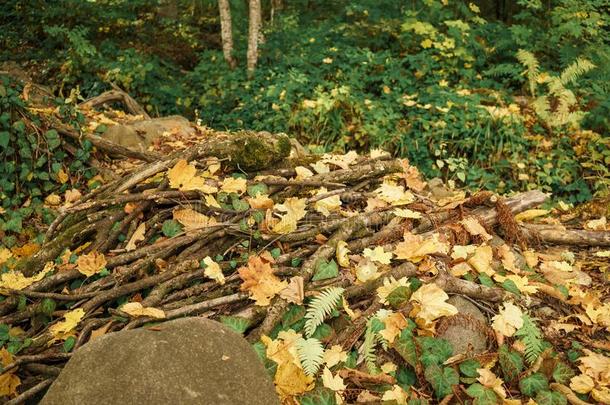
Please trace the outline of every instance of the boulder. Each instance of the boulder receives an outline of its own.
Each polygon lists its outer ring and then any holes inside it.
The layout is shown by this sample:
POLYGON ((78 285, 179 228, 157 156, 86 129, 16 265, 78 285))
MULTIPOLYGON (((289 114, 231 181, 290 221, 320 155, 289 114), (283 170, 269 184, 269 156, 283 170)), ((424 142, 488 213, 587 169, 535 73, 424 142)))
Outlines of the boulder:
POLYGON ((163 323, 153 327, 122 331, 102 336, 78 349, 43 398, 41 405, 137 404, 158 405, 173 404, 199 404, 229 405, 238 404, 263 405, 280 404, 274 388, 262 363, 253 349, 244 338, 217 322, 201 318, 184 318, 163 323))
POLYGON ((453 355, 464 354, 480 354, 487 350, 489 341, 490 331, 485 315, 472 303, 460 296, 455 295, 446 301, 455 306, 458 310, 458 314, 442 319, 437 328, 437 337, 445 339, 450 343, 453 349, 453 355))

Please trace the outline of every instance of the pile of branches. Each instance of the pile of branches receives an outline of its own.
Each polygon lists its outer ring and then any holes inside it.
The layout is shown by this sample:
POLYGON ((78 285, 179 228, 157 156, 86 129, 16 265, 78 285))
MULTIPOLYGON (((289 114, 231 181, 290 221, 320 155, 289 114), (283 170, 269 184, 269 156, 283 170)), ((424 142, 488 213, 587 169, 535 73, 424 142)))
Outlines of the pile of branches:
POLYGON ((0 302, 0 323, 22 328, 31 341, 2 372, 18 375, 22 382, 17 403, 48 386, 75 349, 85 344, 95 334, 113 332, 186 316, 238 316, 247 321, 245 336, 252 342, 272 333, 295 298, 276 293, 265 306, 256 301, 240 273, 251 257, 262 257, 272 268, 274 277, 287 284, 298 276, 305 300, 330 287, 342 287, 347 304, 363 314, 333 336, 331 342, 350 350, 362 339, 368 317, 382 307, 374 291, 388 278, 419 277, 426 283, 434 283, 448 294, 460 294, 478 302, 501 303, 508 293, 505 289, 486 286, 451 275, 448 266, 452 259, 445 254, 429 255, 436 268, 434 274, 424 275, 412 261, 396 259, 383 269, 383 276, 361 282, 346 268, 333 278, 315 277, 321 266, 335 259, 339 245, 347 248, 352 255, 380 245, 390 252, 406 233, 421 236, 422 240, 437 235, 449 244, 467 245, 481 237, 465 231, 459 221, 474 216, 490 235, 497 231, 517 248, 535 237, 537 241, 552 240, 557 231, 527 229, 515 222, 514 215, 544 203, 548 196, 535 190, 505 198, 486 192, 458 196, 440 205, 407 163, 384 154, 335 158, 318 156, 290 157, 290 141, 283 135, 247 132, 204 139, 201 144, 139 166, 116 180, 101 186, 63 209, 46 233, 46 241, 37 253, 18 262, 14 269, 31 281, 22 289, 2 288, 6 299, 0 302), (202 215, 204 224, 173 229, 176 211, 187 209, 202 215), (378 190, 388 181, 411 198, 398 204, 378 190), (72 327, 59 332, 53 326, 64 322, 65 315, 80 309, 82 314, 72 327), (317 202, 339 198, 342 209, 325 212, 313 208, 317 202), (304 201, 304 213, 290 225, 291 201, 304 201), (139 314, 121 310, 126 301, 139 303, 139 314), (94 261, 92 274, 84 274, 81 256, 94 261), (323 163, 328 170, 302 172, 302 168, 323 163), (210 265, 219 265, 223 276, 210 277, 210 265), (279 218, 286 221, 288 230, 277 228, 279 218), (232 181, 247 187, 231 189, 232 181), (190 184, 195 177, 204 183, 190 184), (184 170, 172 178, 171 171, 184 170), (66 350, 67 338, 74 344, 66 350), (266 200, 256 202, 263 193, 266 200))

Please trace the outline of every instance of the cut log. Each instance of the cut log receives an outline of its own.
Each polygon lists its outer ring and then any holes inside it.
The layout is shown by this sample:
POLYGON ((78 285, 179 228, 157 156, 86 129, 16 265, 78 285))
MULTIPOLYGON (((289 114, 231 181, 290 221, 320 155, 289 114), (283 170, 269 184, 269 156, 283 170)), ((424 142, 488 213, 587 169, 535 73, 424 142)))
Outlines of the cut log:
POLYGON ((596 247, 606 247, 610 246, 610 231, 595 231, 575 229, 567 229, 561 226, 546 225, 538 224, 523 224, 521 228, 525 236, 530 239, 552 244, 557 244, 596 247))

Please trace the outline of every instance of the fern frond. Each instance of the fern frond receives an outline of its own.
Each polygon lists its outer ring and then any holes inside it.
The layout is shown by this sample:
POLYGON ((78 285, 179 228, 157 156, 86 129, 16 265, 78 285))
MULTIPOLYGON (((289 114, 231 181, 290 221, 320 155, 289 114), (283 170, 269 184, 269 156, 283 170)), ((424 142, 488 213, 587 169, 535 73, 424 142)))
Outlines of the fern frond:
POLYGON ((359 350, 361 355, 364 360, 368 370, 370 374, 375 374, 379 373, 379 369, 376 363, 376 345, 378 341, 376 336, 379 335, 373 325, 373 320, 376 318, 371 318, 367 323, 367 328, 366 328, 364 341, 359 350))
POLYGON ((312 376, 317 373, 323 361, 324 349, 322 342, 315 338, 303 339, 305 338, 299 338, 296 343, 297 353, 304 371, 308 376, 312 376))
POLYGON ((344 291, 344 289, 339 287, 331 287, 324 290, 317 296, 312 299, 306 312, 305 317, 306 321, 304 327, 305 333, 307 337, 311 337, 318 326, 322 324, 326 316, 327 316, 335 309, 341 298, 344 291))
POLYGON ((575 81, 579 77, 596 67, 593 63, 586 59, 578 58, 561 73, 560 80, 564 86, 575 81))
POLYGON ((520 337, 525 346, 525 359, 530 365, 534 363, 539 356, 543 351, 543 345, 542 334, 540 330, 533 320, 527 315, 523 315, 523 325, 515 334, 515 336, 520 337))
POLYGON ((526 67, 526 71, 524 72, 528 80, 530 88, 530 92, 532 96, 535 96, 535 92, 537 83, 536 82, 539 76, 539 63, 537 59, 534 54, 528 51, 521 49, 519 49, 516 56, 520 63, 526 67))

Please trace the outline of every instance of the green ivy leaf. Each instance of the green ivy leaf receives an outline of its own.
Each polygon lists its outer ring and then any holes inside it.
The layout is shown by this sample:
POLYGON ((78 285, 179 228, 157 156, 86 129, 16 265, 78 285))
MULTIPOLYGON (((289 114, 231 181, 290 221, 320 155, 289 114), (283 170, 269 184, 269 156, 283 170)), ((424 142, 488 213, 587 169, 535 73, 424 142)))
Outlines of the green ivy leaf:
POLYGON ((495 284, 493 280, 486 274, 479 274, 478 278, 480 283, 485 286, 488 287, 495 287, 495 284))
POLYGON ((74 347, 76 342, 76 338, 74 336, 70 336, 64 341, 63 345, 62 350, 67 353, 71 351, 74 347))
POLYGON ((162 232, 165 236, 170 238, 175 236, 181 232, 182 232, 182 226, 177 221, 173 220, 167 220, 163 222, 162 228, 162 232))
POLYGON ((466 391, 467 394, 474 399, 473 405, 493 405, 498 403, 498 399, 495 393, 492 389, 487 388, 482 385, 478 383, 473 383, 466 391))
POLYGON ((452 367, 444 367, 442 368, 435 364, 433 364, 425 368, 424 377, 430 383, 434 390, 437 398, 443 398, 453 392, 451 388, 459 383, 459 375, 452 367))
POLYGON ((4 149, 7 148, 10 140, 10 133, 7 131, 0 131, 0 149, 4 149))
POLYGON ((255 197, 259 194, 268 194, 269 190, 267 185, 263 183, 255 183, 257 184, 252 184, 248 186, 247 187, 247 194, 251 197, 255 197))
POLYGON ((523 360, 521 356, 518 352, 510 350, 506 345, 501 345, 498 352, 500 365, 505 381, 509 382, 516 380, 523 369, 524 365, 523 360))
POLYGON ((335 393, 331 390, 327 388, 323 387, 316 387, 314 390, 308 393, 301 397, 299 401, 301 405, 336 405, 335 393))
POLYGON ((559 383, 564 385, 568 383, 575 374, 575 373, 569 366, 562 362, 558 362, 553 371, 552 375, 554 380, 559 383))
POLYGON ((536 396, 535 400, 538 405, 567 405, 567 398, 562 394, 558 392, 550 391, 540 391, 536 396))
POLYGON ((518 296, 521 296, 521 293, 516 284, 512 280, 508 279, 507 279, 502 282, 501 286, 506 290, 518 296))
POLYGON ((446 361, 454 353, 451 345, 447 340, 431 337, 418 337, 417 341, 421 347, 421 357, 420 359, 425 368, 434 364, 439 365, 446 361))
POLYGON ((417 376, 413 368, 400 366, 396 373, 396 379, 398 384, 406 391, 408 391, 410 387, 416 384, 417 380, 417 376))
POLYGON ((316 271, 313 277, 312 276, 312 281, 316 281, 321 280, 333 278, 338 276, 338 268, 337 264, 333 258, 330 262, 323 260, 318 261, 316 271))
POLYGON ((393 307, 398 307, 406 302, 411 298, 412 292, 410 288, 406 286, 399 286, 392 291, 387 297, 388 303, 393 307))
POLYGON ((394 349, 396 350, 407 363, 413 367, 416 367, 417 363, 417 348, 413 337, 411 331, 404 329, 401 333, 399 337, 393 344, 394 349))
POLYGON ((474 378, 479 376, 477 369, 481 368, 481 365, 479 361, 472 359, 468 359, 461 363, 459 366, 460 371, 464 376, 474 378))
POLYGON ((247 329, 250 324, 250 322, 248 319, 237 316, 220 316, 220 322, 227 326, 239 334, 243 334, 247 329))
POLYGON ((539 373, 535 373, 523 379, 519 383, 519 387, 521 392, 525 395, 531 397, 535 397, 537 393, 544 390, 548 390, 548 382, 546 378, 543 374, 539 373))

